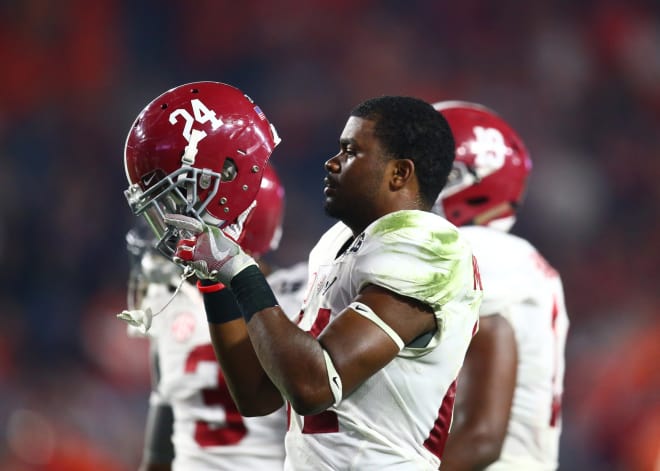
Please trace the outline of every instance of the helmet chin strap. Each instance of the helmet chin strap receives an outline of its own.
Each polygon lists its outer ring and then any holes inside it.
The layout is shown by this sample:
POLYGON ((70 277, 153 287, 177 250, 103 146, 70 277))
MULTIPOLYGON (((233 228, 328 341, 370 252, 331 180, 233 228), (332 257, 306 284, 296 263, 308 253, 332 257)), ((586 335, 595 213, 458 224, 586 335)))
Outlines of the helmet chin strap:
POLYGON ((163 312, 178 294, 181 288, 187 279, 194 275, 194 269, 187 265, 181 275, 180 280, 175 290, 168 300, 157 312, 153 313, 151 307, 147 307, 146 309, 131 309, 122 311, 121 313, 116 315, 116 317, 126 322, 137 329, 142 335, 146 335, 151 326, 153 318, 163 312))

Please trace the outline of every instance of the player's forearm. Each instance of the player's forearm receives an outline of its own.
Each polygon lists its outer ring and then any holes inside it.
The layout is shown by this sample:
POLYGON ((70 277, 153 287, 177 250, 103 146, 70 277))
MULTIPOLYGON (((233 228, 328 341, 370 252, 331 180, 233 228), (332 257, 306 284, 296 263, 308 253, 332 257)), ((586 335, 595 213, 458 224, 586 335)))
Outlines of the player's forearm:
POLYGON ((293 409, 300 414, 305 415, 317 413, 326 409, 333 404, 333 397, 329 384, 324 357, 320 343, 312 336, 291 322, 278 306, 257 312, 247 325, 252 344, 262 366, 282 394, 290 403, 293 409))
POLYGON ((219 283, 200 282, 197 286, 203 294, 206 316, 208 321, 209 331, 216 357, 220 364, 229 390, 240 413, 245 416, 257 416, 269 414, 282 405, 282 397, 269 379, 257 358, 250 341, 240 307, 232 290, 219 283))
POLYGON ((209 323, 209 329, 216 356, 221 366, 227 385, 241 415, 246 416, 260 416, 268 414, 279 408, 283 404, 282 396, 267 375, 256 355, 247 333, 244 321, 240 318, 227 323, 217 324, 209 323))
POLYGON ((333 403, 323 352, 318 341, 308 333, 301 330, 282 311, 271 289, 262 273, 255 267, 249 267, 231 279, 231 287, 246 323, 252 345, 261 365, 277 388, 297 412, 304 415, 324 410, 333 403))

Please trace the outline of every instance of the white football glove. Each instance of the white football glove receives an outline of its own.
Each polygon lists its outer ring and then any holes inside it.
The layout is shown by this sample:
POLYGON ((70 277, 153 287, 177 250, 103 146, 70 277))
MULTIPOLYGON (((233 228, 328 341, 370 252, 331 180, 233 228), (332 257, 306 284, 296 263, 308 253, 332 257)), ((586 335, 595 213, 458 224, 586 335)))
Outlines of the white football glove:
POLYGON ((181 240, 177 243, 177 247, 173 260, 183 265, 193 267, 197 278, 210 280, 229 284, 234 276, 250 265, 257 265, 254 259, 245 253, 237 243, 217 227, 205 224, 194 218, 177 214, 166 214, 163 219, 167 225, 189 232, 193 237, 181 240))

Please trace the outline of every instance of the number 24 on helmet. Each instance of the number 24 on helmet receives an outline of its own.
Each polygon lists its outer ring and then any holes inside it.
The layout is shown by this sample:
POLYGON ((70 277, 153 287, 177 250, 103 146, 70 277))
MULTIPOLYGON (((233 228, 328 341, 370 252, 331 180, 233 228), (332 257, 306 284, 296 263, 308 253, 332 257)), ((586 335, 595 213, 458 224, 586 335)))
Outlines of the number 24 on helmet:
POLYGON ((129 185, 125 195, 134 214, 144 216, 159 240, 159 250, 170 256, 180 235, 163 223, 163 213, 176 213, 191 216, 203 222, 221 227, 233 221, 250 206, 260 188, 263 173, 271 153, 280 140, 275 129, 258 106, 246 94, 234 87, 220 82, 195 82, 178 86, 158 96, 141 111, 130 128, 124 150, 124 163, 129 185))

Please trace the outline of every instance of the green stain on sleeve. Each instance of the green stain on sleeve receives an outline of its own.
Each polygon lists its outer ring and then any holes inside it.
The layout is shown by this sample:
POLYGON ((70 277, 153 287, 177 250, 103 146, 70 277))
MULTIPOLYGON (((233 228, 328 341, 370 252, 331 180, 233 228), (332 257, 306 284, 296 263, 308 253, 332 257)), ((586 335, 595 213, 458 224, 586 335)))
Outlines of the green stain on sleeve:
POLYGON ((372 280, 398 293, 428 302, 436 307, 449 300, 457 290, 460 290, 465 281, 463 274, 466 249, 456 229, 441 218, 433 214, 421 211, 399 211, 387 215, 376 221, 372 227, 367 230, 374 237, 382 240, 383 244, 379 246, 376 257, 371 261, 375 262, 372 280))

